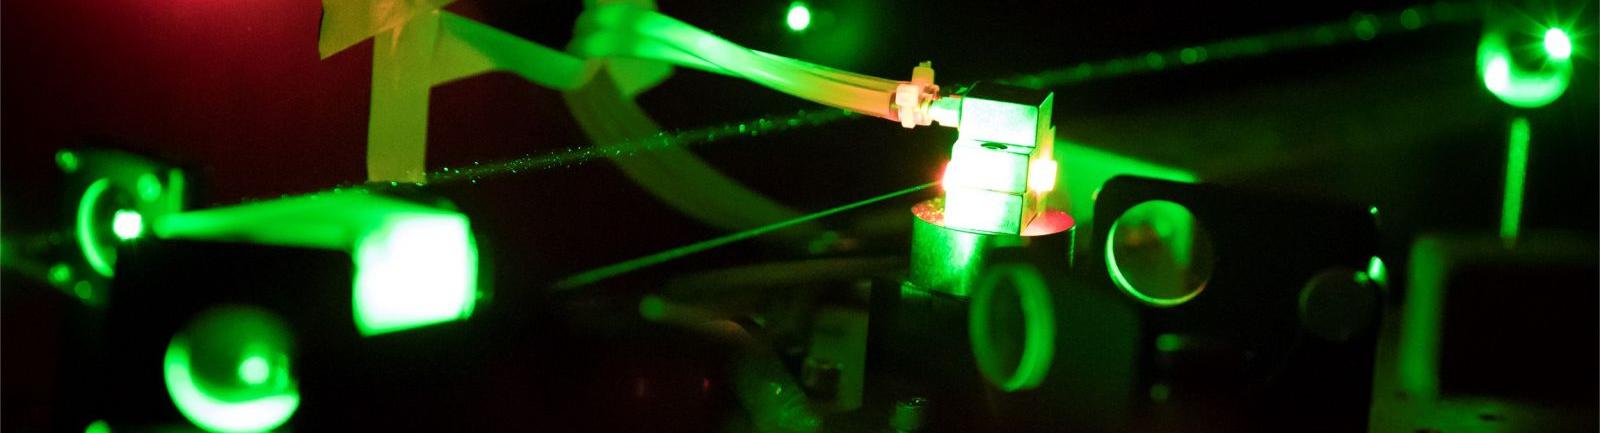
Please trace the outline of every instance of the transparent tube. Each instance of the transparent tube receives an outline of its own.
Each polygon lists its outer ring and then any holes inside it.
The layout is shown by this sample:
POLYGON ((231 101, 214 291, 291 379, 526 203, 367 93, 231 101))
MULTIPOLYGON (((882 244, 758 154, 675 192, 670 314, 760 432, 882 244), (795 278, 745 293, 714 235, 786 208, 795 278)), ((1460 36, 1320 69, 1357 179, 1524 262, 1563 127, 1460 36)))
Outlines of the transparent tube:
POLYGON ((629 5, 617 4, 592 9, 579 18, 572 50, 587 57, 625 56, 652 59, 745 79, 782 92, 823 104, 891 120, 898 120, 898 115, 891 107, 894 90, 901 82, 847 72, 745 48, 688 24, 655 12, 629 5))

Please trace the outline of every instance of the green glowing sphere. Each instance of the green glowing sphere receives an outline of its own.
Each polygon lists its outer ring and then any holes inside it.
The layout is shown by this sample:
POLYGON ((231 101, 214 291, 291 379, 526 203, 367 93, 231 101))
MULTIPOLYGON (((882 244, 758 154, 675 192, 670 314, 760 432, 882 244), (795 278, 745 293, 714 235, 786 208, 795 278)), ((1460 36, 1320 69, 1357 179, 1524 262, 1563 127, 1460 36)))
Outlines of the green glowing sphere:
POLYGON ((277 428, 287 422, 298 408, 300 397, 290 364, 293 338, 286 324, 274 314, 258 308, 239 306, 222 306, 203 312, 186 328, 173 337, 166 351, 163 372, 168 393, 178 410, 194 424, 209 432, 226 433, 262 432, 277 428))
POLYGON ((811 12, 805 4, 800 2, 796 2, 791 4, 786 17, 786 23, 792 31, 802 31, 809 27, 811 20, 811 12))
POLYGON ((1486 31, 1479 44, 1477 64, 1479 74, 1485 88, 1507 104, 1522 108, 1538 108, 1553 102, 1561 96, 1569 85, 1572 73, 1571 50, 1570 41, 1564 31, 1557 29, 1546 31, 1544 44, 1547 56, 1536 64, 1529 62, 1520 63, 1514 59, 1514 52, 1507 43, 1508 35, 1502 31, 1486 31))

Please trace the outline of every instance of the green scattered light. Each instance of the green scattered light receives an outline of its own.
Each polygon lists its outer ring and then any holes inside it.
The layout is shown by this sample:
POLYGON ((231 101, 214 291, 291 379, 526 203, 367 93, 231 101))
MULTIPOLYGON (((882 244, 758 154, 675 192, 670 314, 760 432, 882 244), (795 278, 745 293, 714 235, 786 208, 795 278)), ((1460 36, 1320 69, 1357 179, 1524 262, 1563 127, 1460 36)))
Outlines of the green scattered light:
POLYGON ((793 2, 790 6, 786 15, 786 23, 789 29, 793 31, 802 31, 809 27, 811 23, 812 17, 811 11, 805 3, 801 2, 793 2))
POLYGON ((180 413, 203 430, 219 433, 263 432, 277 428, 289 420, 299 406, 300 398, 297 385, 291 376, 287 354, 292 338, 286 325, 274 315, 255 308, 226 306, 205 312, 187 328, 173 337, 164 356, 163 373, 168 393, 180 413), (277 354, 271 357, 245 353, 254 350, 277 354), (277 366, 268 360, 277 359, 277 366), (217 376, 223 373, 232 377, 217 376))
POLYGON ((151 202, 155 201, 160 198, 162 191, 162 186, 158 178, 152 173, 146 173, 138 177, 136 186, 139 197, 142 201, 151 202))
POLYGON ((1500 233, 1502 240, 1509 245, 1515 242, 1519 235, 1520 221, 1523 206, 1525 179, 1526 181, 1529 148, 1531 132, 1528 120, 1524 117, 1517 117, 1512 121, 1508 138, 1508 150, 1506 166, 1500 233))
POLYGON ((1363 41, 1369 41, 1375 38, 1378 32, 1378 23, 1375 16, 1364 14, 1359 14, 1355 19, 1353 26, 1354 32, 1359 39, 1363 41))
POLYGON ((144 224, 142 215, 137 211, 126 209, 119 209, 114 213, 112 226, 114 234, 120 239, 125 240, 132 240, 138 238, 143 234, 144 224))
POLYGON ((1016 391, 1036 388, 1043 382, 1049 370, 1055 350, 1054 344, 1056 323, 1048 285, 1036 269, 1028 265, 1008 264, 994 267, 987 273, 974 292, 970 309, 969 329, 973 352, 980 370, 989 381, 1004 391, 1016 391), (994 323, 996 317, 994 301, 1001 286, 1015 287, 1024 322, 1022 351, 1013 368, 996 347, 994 323), (1001 285, 1003 279, 1012 284, 1001 285))
POLYGON ((1412 30, 1420 28, 1423 23, 1422 17, 1419 11, 1414 8, 1408 8, 1403 10, 1400 16, 1400 20, 1402 25, 1405 29, 1412 30))
POLYGON ((1158 384, 1152 385, 1149 390, 1149 396, 1152 401, 1158 403, 1165 403, 1170 397, 1170 388, 1165 384, 1158 384))
POLYGON ((94 271, 103 276, 110 277, 114 271, 112 264, 115 252, 100 244, 96 239, 96 223, 94 214, 97 203, 110 186, 110 180, 102 178, 91 183, 85 190, 80 200, 76 215, 76 238, 87 263, 94 271))
POLYGON ((1572 50, 1571 41, 1567 33, 1562 28, 1551 28, 1543 34, 1543 45, 1547 55, 1554 60, 1569 60, 1572 50))
POLYGON ((83 433, 111 433, 112 431, 108 423, 103 420, 97 420, 87 425, 83 433))
POLYGON ((1206 52, 1204 48, 1198 47, 1192 47, 1188 48, 1183 48, 1179 53, 1180 61, 1184 64, 1193 64, 1204 60, 1206 52))
POLYGON ((669 307, 666 301, 659 296, 653 295, 642 297, 639 307, 639 311, 642 317, 647 320, 656 321, 665 318, 669 307))
POLYGON ((61 150, 56 153, 56 161, 59 167, 63 172, 70 173, 76 172, 79 167, 80 163, 79 159, 75 152, 68 150, 61 150))
POLYGON ((93 286, 87 281, 79 281, 73 285, 73 294, 85 302, 90 302, 93 298, 93 286))
POLYGON ((1155 340, 1155 345, 1158 350, 1162 352, 1175 352, 1183 349, 1185 343, 1182 336, 1175 334, 1168 334, 1164 333, 1158 335, 1155 340))
POLYGON ((1146 62, 1149 67, 1154 70, 1164 69, 1165 65, 1165 58, 1161 53, 1155 52, 1151 52, 1146 55, 1146 62))
POLYGON ((72 277, 72 270, 66 263, 57 263, 52 265, 48 272, 47 277, 51 283, 59 287, 65 287, 72 277))

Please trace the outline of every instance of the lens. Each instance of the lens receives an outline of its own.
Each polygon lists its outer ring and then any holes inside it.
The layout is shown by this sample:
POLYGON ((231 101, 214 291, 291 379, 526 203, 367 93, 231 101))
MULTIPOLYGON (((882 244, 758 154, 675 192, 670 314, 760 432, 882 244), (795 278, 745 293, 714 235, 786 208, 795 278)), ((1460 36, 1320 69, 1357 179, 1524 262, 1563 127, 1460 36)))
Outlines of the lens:
POLYGON ((1132 207, 1115 220, 1109 232, 1106 253, 1108 272, 1114 283, 1122 290, 1141 302, 1158 307, 1171 307, 1187 302, 1203 290, 1211 276, 1214 264, 1214 252, 1209 234, 1188 209, 1177 203, 1161 200, 1153 200, 1132 207))

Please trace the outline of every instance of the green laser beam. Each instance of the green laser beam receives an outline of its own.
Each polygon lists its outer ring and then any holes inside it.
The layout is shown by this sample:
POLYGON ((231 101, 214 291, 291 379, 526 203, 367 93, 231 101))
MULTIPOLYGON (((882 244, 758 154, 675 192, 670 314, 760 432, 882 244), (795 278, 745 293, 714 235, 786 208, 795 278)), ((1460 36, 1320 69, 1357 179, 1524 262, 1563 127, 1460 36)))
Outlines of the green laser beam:
POLYGON ((1515 242, 1519 235, 1520 221, 1523 206, 1524 186, 1526 181, 1529 147, 1531 136, 1530 126, 1526 117, 1517 117, 1512 121, 1508 137, 1508 150, 1505 175, 1505 190, 1503 196, 1500 234, 1503 241, 1509 245, 1515 242))
POLYGON ((939 182, 930 182, 799 217, 691 244, 578 273, 556 282, 553 286, 558 290, 565 290, 577 288, 648 267, 782 229, 913 193, 936 186, 939 182))
MULTIPOLYGON (((1356 42, 1366 42, 1379 37, 1420 30, 1431 24, 1475 23, 1482 17, 1477 7, 1466 3, 1440 2, 1429 6, 1414 6, 1398 12, 1379 14, 1354 14, 1350 20, 1327 23, 1185 47, 1151 51, 1117 58, 1090 61, 1020 76, 997 79, 998 82, 1034 88, 1049 88, 1142 73, 1176 69, 1168 66, 1185 66, 1356 42)), ((477 181, 485 178, 580 165, 600 158, 632 155, 671 147, 696 145, 743 137, 750 137, 807 127, 821 126, 863 117, 847 110, 802 110, 794 114, 766 116, 752 120, 662 134, 638 141, 592 145, 498 161, 476 162, 465 167, 445 168, 427 175, 430 184, 459 181, 477 181)))
POLYGON ((1193 46, 1151 51, 1103 60, 1084 62, 1064 67, 1001 79, 996 81, 1026 87, 1044 89, 1090 81, 1166 70, 1170 66, 1191 66, 1209 62, 1257 57, 1264 55, 1305 50, 1355 42, 1369 42, 1379 37, 1416 31, 1432 23, 1446 24, 1475 22, 1482 18, 1480 9, 1474 3, 1438 2, 1427 6, 1418 5, 1394 12, 1374 14, 1356 12, 1347 20, 1336 21, 1262 34, 1215 41, 1193 46))

